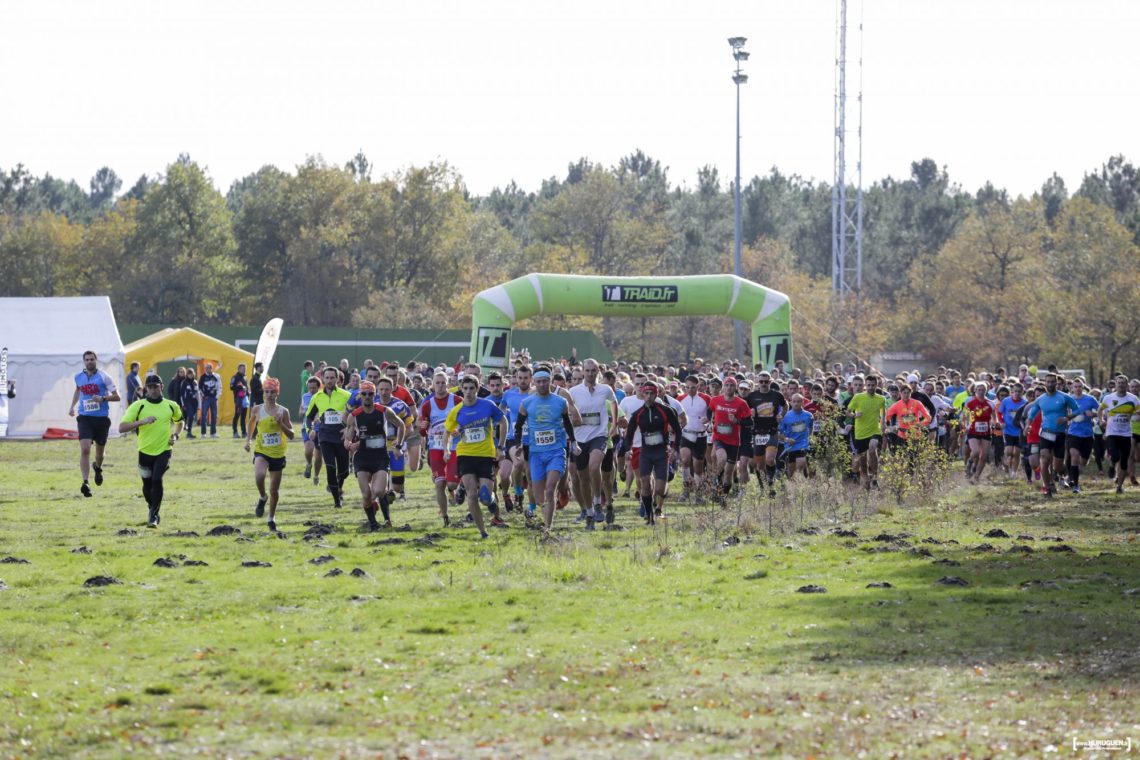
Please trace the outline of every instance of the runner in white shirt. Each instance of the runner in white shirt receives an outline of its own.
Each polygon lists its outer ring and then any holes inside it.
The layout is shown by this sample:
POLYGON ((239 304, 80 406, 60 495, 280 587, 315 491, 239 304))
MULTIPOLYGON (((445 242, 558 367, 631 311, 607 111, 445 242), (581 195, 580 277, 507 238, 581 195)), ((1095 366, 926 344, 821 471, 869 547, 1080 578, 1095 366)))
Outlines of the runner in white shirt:
MULTIPOLYGON (((636 472, 633 468, 635 456, 634 452, 639 452, 642 442, 639 430, 634 436, 631 449, 627 451, 622 451, 620 455, 620 471, 625 477, 626 487, 623 496, 629 498, 630 491, 636 476, 636 472)), ((631 394, 627 388, 627 396, 619 403, 619 427, 624 431, 628 419, 639 409, 644 405, 644 397, 639 387, 631 394)))
POLYGON ((711 417, 711 396, 699 391, 700 379, 698 375, 692 374, 686 378, 686 394, 679 400, 686 417, 686 422, 683 428, 680 455, 680 460, 686 493, 698 492, 704 474, 707 445, 707 427, 711 417))
POLYGON ((611 494, 602 487, 601 466, 615 422, 617 402, 613 390, 605 383, 598 383, 599 366, 595 359, 589 358, 583 362, 584 380, 570 388, 569 393, 582 419, 582 424, 574 428, 574 436, 580 447, 576 465, 579 475, 576 482, 575 492, 580 505, 586 514, 586 530, 594 530, 595 520, 605 514, 598 515, 596 510, 602 510, 611 505, 611 494))
POLYGON ((1140 398, 1128 391, 1128 378, 1119 375, 1115 380, 1115 392, 1103 394, 1100 406, 1101 423, 1110 459, 1115 469, 1116 493, 1123 493, 1123 485, 1133 446, 1131 426, 1131 417, 1140 411, 1140 398))

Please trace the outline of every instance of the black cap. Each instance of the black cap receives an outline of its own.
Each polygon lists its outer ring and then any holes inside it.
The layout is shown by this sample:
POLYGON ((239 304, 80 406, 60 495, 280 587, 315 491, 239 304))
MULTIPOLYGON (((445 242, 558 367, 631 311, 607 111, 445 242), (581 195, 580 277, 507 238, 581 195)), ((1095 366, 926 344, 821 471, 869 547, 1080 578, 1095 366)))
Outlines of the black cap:
POLYGON ((155 385, 162 386, 163 382, 160 376, 156 374, 151 374, 146 377, 144 385, 147 386, 155 385))

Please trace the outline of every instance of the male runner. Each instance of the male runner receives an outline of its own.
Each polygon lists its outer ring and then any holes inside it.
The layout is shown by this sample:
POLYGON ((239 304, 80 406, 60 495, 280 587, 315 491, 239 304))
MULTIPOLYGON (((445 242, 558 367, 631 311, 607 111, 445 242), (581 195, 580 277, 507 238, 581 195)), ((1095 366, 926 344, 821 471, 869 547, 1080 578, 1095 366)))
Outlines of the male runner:
POLYGON ((623 443, 627 447, 632 444, 635 433, 641 433, 642 442, 639 459, 638 475, 642 506, 647 524, 654 525, 657 517, 663 516, 663 506, 667 484, 669 433, 670 427, 674 433, 673 444, 675 452, 679 449, 682 435, 682 428, 676 412, 668 403, 658 400, 658 385, 648 380, 641 388, 645 403, 630 418, 624 434, 623 443))
MULTIPOLYGON (((403 444, 405 429, 404 421, 391 407, 375 405, 377 386, 368 380, 360 384, 358 396, 362 404, 348 415, 343 432, 343 439, 347 450, 354 453, 353 464, 362 498, 362 507, 368 521, 369 531, 375 531, 381 528, 376 516, 379 510, 384 515, 384 527, 391 527, 389 479, 389 469, 390 465, 389 444, 394 442, 397 452, 403 444), (395 431, 394 440, 389 441, 389 431, 395 431)), ((382 382, 388 383, 390 391, 390 381, 383 377, 382 382)))
POLYGON ((791 397, 791 409, 784 414, 779 425, 779 435, 784 442, 788 465, 788 478, 799 472, 806 478, 808 474, 807 466, 810 441, 814 420, 811 413, 804 411, 804 398, 799 392, 791 397))
POLYGON ((1100 409, 1107 450, 1115 472, 1116 493, 1123 493, 1123 486, 1132 452, 1133 444, 1130 422, 1132 415, 1140 413, 1140 398, 1128 391, 1128 379, 1121 374, 1115 379, 1113 392, 1104 394, 1101 402, 1100 409))
POLYGON ((757 388, 748 394, 744 400, 752 411, 753 441, 753 460, 758 480, 762 486, 764 482, 760 475, 760 468, 764 468, 769 497, 775 495, 775 482, 779 437, 778 432, 780 420, 788 408, 787 400, 781 392, 771 389, 772 375, 766 371, 761 371, 757 378, 757 388))
MULTIPOLYGON (((524 440, 523 427, 527 428, 526 436, 529 441, 529 473, 532 491, 540 494, 543 501, 543 531, 549 536, 555 511, 558 486, 566 468, 567 450, 567 425, 581 424, 581 417, 566 399, 552 392, 551 372, 544 368, 533 373, 535 393, 522 399, 515 422, 513 440, 524 440)), ((612 505, 606 516, 608 526, 613 523, 612 505)))
POLYGON ((603 487, 601 467, 615 426, 617 401, 612 389, 607 384, 597 382, 600 370, 597 360, 588 357, 582 364, 583 381, 569 389, 573 404, 578 410, 582 423, 574 428, 574 436, 580 448, 576 463, 579 474, 577 493, 579 504, 586 512, 586 530, 594 530, 596 520, 612 511, 612 493, 603 487))
POLYGON ((690 374, 685 378, 686 392, 680 399, 687 421, 682 433, 680 456, 684 488, 687 493, 699 493, 701 483, 705 470, 705 459, 707 451, 707 428, 711 421, 712 398, 706 393, 700 390, 700 375, 690 374))
POLYGON ((255 509, 255 517, 264 517, 267 500, 269 505, 268 529, 276 532, 275 515, 278 504, 280 485, 286 463, 286 441, 295 438, 288 408, 277 404, 280 391, 280 382, 275 378, 265 377, 259 379, 262 403, 251 407, 245 451, 249 452, 253 442, 255 482, 260 496, 255 509), (269 491, 267 496, 266 489, 267 474, 269 482, 269 491))
POLYGON ((334 508, 341 508, 343 485, 349 474, 349 457, 344 442, 343 432, 351 393, 338 385, 343 375, 334 367, 326 367, 322 372, 323 387, 310 401, 305 418, 310 425, 319 420, 317 431, 318 443, 326 471, 327 487, 333 497, 334 508))
POLYGON ((722 499, 731 492, 734 472, 739 455, 741 440, 741 426, 744 420, 750 418, 752 411, 748 404, 737 395, 738 382, 733 375, 727 375, 722 384, 722 395, 712 397, 711 407, 713 428, 712 440, 714 456, 714 474, 720 477, 720 493, 722 499))
POLYGON ((92 496, 88 481, 91 466, 90 457, 92 443, 95 448, 95 458, 93 466, 96 486, 102 486, 104 479, 102 469, 105 448, 110 426, 108 402, 118 402, 120 398, 113 379, 97 367, 97 354, 90 350, 83 353, 84 369, 75 375, 75 387, 68 414, 77 418, 80 449, 81 493, 86 497, 92 496))
POLYGON ((1057 463, 1063 460, 1066 449, 1066 432, 1068 424, 1079 408, 1071 396, 1057 390, 1059 376, 1054 373, 1048 373, 1045 378, 1045 393, 1039 394, 1027 408, 1026 419, 1031 423, 1039 415, 1042 419, 1039 435, 1041 439, 1039 453, 1043 495, 1050 499, 1056 492, 1055 482, 1057 463))
POLYGON ((148 505, 148 527, 157 528, 160 521, 160 510, 164 494, 163 477, 169 466, 173 444, 178 438, 182 428, 182 415, 180 407, 174 401, 163 398, 163 383, 160 376, 151 374, 145 379, 145 397, 137 401, 127 409, 118 428, 120 434, 138 430, 138 466, 143 495, 148 505))
POLYGON ((1002 431, 1004 442, 1004 464, 1007 474, 1011 477, 1015 477, 1018 469, 1021 450, 1020 440, 1021 430, 1016 419, 1017 411, 1028 403, 1022 396, 1023 386, 1019 381, 1014 381, 1010 387, 1010 395, 1000 401, 998 410, 1003 423, 1002 431))
POLYGON ((494 467, 500 452, 507 442, 506 418, 499 406, 484 398, 479 397, 480 386, 477 376, 467 375, 459 382, 463 395, 461 404, 452 407, 444 421, 444 427, 447 433, 443 455, 446 460, 452 454, 450 445, 452 438, 458 441, 455 453, 457 460, 457 471, 467 491, 468 508, 483 539, 487 537, 480 502, 492 512, 491 526, 496 527, 507 527, 500 516, 495 495, 494 467))
MULTIPOLYGON (((460 481, 457 469, 457 457, 444 456, 447 433, 444 427, 444 423, 451 410, 458 404, 462 403, 462 398, 448 391, 447 374, 438 371, 432 378, 432 393, 422 404, 419 416, 420 431, 428 440, 428 459, 435 487, 437 504, 445 527, 451 525, 448 512, 449 490, 453 495, 460 481)), ((459 440, 455 440, 447 450, 452 451, 459 440)))
POLYGON ((878 377, 872 374, 866 377, 862 383, 865 390, 855 393, 849 400, 847 406, 848 418, 854 420, 853 439, 856 472, 866 490, 870 490, 873 485, 877 485, 877 478, 879 459, 879 451, 882 441, 882 420, 886 407, 886 399, 877 393, 878 377))
POLYGON ((1093 436, 1093 424, 1098 416, 1100 404, 1094 397, 1084 392, 1084 384, 1080 378, 1075 378, 1070 385, 1071 395, 1077 406, 1077 410, 1068 428, 1066 435, 1066 442, 1069 454, 1068 483, 1073 493, 1080 494, 1079 480, 1081 469, 1087 462, 1092 452, 1093 436))

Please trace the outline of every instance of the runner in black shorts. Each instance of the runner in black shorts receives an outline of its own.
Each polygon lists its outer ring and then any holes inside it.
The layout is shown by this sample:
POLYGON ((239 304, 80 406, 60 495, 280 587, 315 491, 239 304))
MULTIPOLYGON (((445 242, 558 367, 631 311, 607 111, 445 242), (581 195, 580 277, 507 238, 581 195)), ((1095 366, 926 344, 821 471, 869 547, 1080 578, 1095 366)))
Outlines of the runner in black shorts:
POLYGON ((384 527, 391 527, 389 487, 390 462, 387 444, 387 432, 389 428, 396 430, 395 446, 397 450, 402 446, 406 432, 403 420, 388 407, 375 405, 376 386, 370 381, 361 382, 358 397, 362 405, 348 415, 344 428, 344 439, 347 450, 354 453, 353 464, 362 496, 362 507, 368 520, 368 528, 374 532, 381 527, 375 516, 379 510, 384 514, 384 527))

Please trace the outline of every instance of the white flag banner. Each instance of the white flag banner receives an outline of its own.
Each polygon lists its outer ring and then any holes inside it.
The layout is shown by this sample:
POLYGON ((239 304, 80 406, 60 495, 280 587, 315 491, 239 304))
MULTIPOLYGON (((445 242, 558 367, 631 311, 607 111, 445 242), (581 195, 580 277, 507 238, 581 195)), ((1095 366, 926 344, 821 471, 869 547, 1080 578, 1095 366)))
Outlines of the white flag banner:
POLYGON ((255 363, 262 363, 263 371, 266 375, 270 375, 270 365, 277 347, 284 319, 278 318, 273 318, 265 325, 258 341, 255 353, 255 363))

